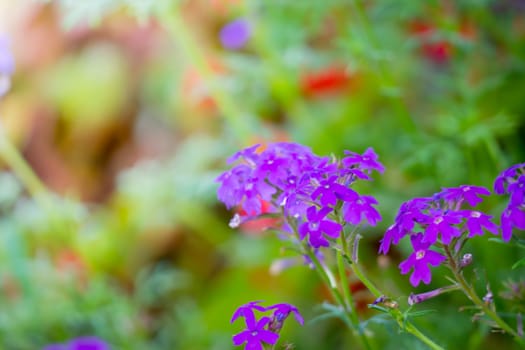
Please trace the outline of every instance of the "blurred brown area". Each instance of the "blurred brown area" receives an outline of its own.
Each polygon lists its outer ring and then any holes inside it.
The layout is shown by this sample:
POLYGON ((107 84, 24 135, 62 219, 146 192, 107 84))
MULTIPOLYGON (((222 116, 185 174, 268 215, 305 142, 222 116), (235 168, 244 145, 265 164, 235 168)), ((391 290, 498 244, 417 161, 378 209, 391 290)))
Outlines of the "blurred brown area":
POLYGON ((174 145, 172 132, 150 118, 142 118, 139 123, 141 91, 146 63, 162 53, 165 35, 154 20, 140 24, 129 16, 117 14, 105 20, 98 27, 79 26, 70 31, 63 30, 60 26, 60 14, 55 6, 48 4, 28 7, 13 32, 12 42, 17 64, 13 94, 6 99, 3 115, 4 121, 25 156, 37 174, 52 190, 62 194, 69 194, 88 201, 100 201, 107 198, 114 186, 115 175, 121 170, 146 157, 158 156, 174 145), (106 64, 97 61, 101 56, 107 59, 106 64), (81 80, 76 83, 68 78, 81 80))

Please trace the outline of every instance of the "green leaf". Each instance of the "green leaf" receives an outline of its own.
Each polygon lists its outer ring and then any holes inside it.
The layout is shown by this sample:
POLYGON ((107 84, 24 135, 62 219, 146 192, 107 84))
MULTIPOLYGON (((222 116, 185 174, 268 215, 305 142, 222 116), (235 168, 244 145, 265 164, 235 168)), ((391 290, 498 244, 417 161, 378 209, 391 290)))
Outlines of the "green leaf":
POLYGON ((346 315, 341 307, 337 305, 330 304, 325 302, 326 303, 321 304, 321 309, 328 311, 318 316, 317 316, 310 320, 312 323, 327 319, 334 318, 338 318, 345 322, 348 326, 348 327, 353 328, 354 326, 353 325, 346 315))
POLYGON ((368 308, 374 309, 385 313, 389 313, 389 310, 387 308, 379 306, 379 305, 372 304, 368 304, 368 308))
POLYGON ((420 311, 410 312, 405 314, 405 316, 406 318, 411 317, 418 317, 426 315, 432 313, 436 312, 438 310, 422 310, 420 311))
POLYGON ((519 260, 515 263, 512 265, 512 269, 516 269, 517 267, 525 265, 525 257, 519 260))

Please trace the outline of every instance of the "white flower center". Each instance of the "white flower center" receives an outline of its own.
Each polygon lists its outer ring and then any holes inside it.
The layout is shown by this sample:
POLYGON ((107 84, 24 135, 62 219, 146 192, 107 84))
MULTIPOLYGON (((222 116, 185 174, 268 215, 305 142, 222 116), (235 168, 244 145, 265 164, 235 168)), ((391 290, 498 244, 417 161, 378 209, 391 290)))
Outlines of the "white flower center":
POLYGON ((416 253, 416 260, 420 260, 424 258, 425 255, 425 251, 423 250, 418 250, 416 253))
POLYGON ((319 227, 319 224, 316 222, 310 222, 308 228, 309 226, 310 231, 317 231, 319 227))

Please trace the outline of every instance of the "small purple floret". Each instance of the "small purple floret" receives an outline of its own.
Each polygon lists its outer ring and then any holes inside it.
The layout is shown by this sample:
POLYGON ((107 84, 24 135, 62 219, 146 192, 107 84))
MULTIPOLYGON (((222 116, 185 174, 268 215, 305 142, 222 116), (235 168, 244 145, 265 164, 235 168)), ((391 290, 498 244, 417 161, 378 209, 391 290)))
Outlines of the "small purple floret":
POLYGON ((42 350, 110 350, 111 348, 109 344, 103 340, 97 337, 93 336, 84 336, 82 337, 74 338, 66 343, 60 344, 51 344, 43 348, 42 350))
POLYGON ((422 280, 425 284, 429 284, 431 280, 431 272, 428 265, 434 266, 438 266, 447 259, 445 256, 439 253, 429 249, 431 242, 422 242, 423 236, 420 232, 419 234, 411 236, 411 240, 414 251, 407 259, 399 264, 400 269, 402 274, 407 274, 412 268, 413 272, 410 278, 410 282, 415 288, 422 280))
POLYGON ((233 345, 238 346, 245 344, 245 349, 250 349, 264 350, 264 343, 274 345, 278 340, 280 331, 287 317, 292 313, 299 324, 303 325, 304 321, 297 308, 291 304, 283 303, 273 305, 265 307, 259 305, 260 301, 250 302, 239 307, 234 313, 232 318, 232 322, 240 317, 244 317, 246 322, 246 328, 242 331, 232 337, 233 345), (257 320, 254 310, 261 314, 272 312, 271 316, 264 316, 257 320))
POLYGON ((225 48, 234 50, 242 48, 247 42, 250 39, 252 30, 250 22, 243 18, 239 18, 226 24, 221 30, 219 34, 220 40, 222 44, 225 48))
POLYGON ((303 239, 308 235, 310 244, 315 248, 319 248, 321 246, 329 246, 329 241, 323 236, 327 236, 334 239, 338 237, 342 229, 341 225, 331 220, 325 220, 325 217, 333 210, 330 208, 324 207, 318 211, 315 206, 312 206, 307 209, 307 217, 308 221, 302 223, 298 230, 300 238, 303 239))
POLYGON ((501 219, 502 241, 508 241, 511 239, 514 228, 525 230, 525 163, 520 163, 512 166, 499 174, 494 183, 494 189, 496 193, 501 195, 508 194, 510 195, 509 203, 501 215, 501 219))

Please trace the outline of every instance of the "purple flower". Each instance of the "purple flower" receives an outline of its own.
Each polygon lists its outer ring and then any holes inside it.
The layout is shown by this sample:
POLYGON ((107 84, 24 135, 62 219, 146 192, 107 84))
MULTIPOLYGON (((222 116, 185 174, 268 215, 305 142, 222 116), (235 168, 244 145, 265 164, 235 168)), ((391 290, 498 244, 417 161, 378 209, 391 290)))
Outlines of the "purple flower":
POLYGON ((514 179, 519 173, 523 173, 523 169, 525 168, 525 163, 520 163, 512 166, 500 173, 497 177, 494 183, 494 189, 496 193, 501 195, 508 193, 506 189, 507 184, 514 181, 514 179))
POLYGON ((109 344, 99 338, 92 336, 85 336, 73 339, 66 343, 62 344, 51 344, 43 348, 43 350, 110 350, 111 348, 109 344))
POLYGON ((423 212, 429 205, 431 199, 426 197, 422 198, 415 198, 403 203, 400 208, 395 220, 395 223, 388 228, 380 244, 379 253, 387 254, 392 243, 397 245, 402 238, 411 233, 417 223, 425 222, 429 217, 423 212))
POLYGON ((247 328, 243 331, 237 334, 232 337, 233 343, 236 347, 246 342, 245 349, 252 350, 264 350, 263 342, 272 345, 276 343, 279 337, 278 334, 268 330, 264 328, 270 323, 271 319, 270 317, 262 317, 259 321, 252 323, 247 324, 247 328))
POLYGON ((483 235, 483 228, 490 232, 494 234, 498 234, 499 227, 491 221, 492 216, 482 213, 478 211, 469 210, 459 211, 466 219, 466 225, 469 232, 468 237, 470 238, 476 235, 483 235))
POLYGON ((408 231, 401 229, 400 225, 394 224, 388 228, 380 242, 379 253, 386 255, 389 251, 391 244, 398 244, 403 237, 408 234, 408 231))
POLYGON ((441 234, 441 241, 445 244, 449 244, 453 237, 457 237, 462 234, 456 225, 462 222, 462 217, 453 211, 432 210, 431 215, 426 223, 428 225, 425 230, 423 241, 433 244, 438 240, 438 234, 441 234))
POLYGON ((509 184, 508 187, 508 192, 511 194, 510 205, 515 206, 519 206, 524 204, 525 202, 524 200, 525 196, 525 175, 520 175, 516 181, 509 184))
POLYGON ((480 203, 483 199, 478 196, 483 195, 490 195, 490 191, 484 187, 467 185, 460 185, 462 186, 451 188, 446 188, 440 193, 445 200, 453 202, 460 203, 460 204, 465 200, 469 205, 473 207, 480 203))
POLYGON ((451 285, 453 286, 449 286, 440 288, 430 291, 418 294, 413 294, 412 292, 409 296, 408 300, 408 304, 411 306, 425 301, 440 295, 449 291, 458 289, 459 287, 456 285, 451 285))
POLYGON ((340 161, 333 157, 323 157, 315 155, 308 147, 293 143, 280 142, 268 144, 266 148, 262 150, 256 145, 237 152, 228 160, 232 167, 215 179, 220 184, 217 193, 218 198, 229 208, 237 207, 242 209, 231 222, 231 227, 236 227, 242 222, 265 213, 282 213, 284 218, 281 225, 298 228, 301 240, 307 236, 310 244, 315 248, 329 245, 328 237, 336 238, 343 227, 334 220, 324 218, 337 207, 348 222, 356 225, 365 220, 371 225, 375 225, 381 218, 374 206, 378 203, 372 196, 361 196, 349 186, 359 179, 370 179, 366 173, 372 170, 383 170, 382 166, 377 160, 377 155, 370 148, 362 155, 347 151, 346 161, 340 161), (265 203, 269 210, 264 209, 260 203, 265 203))
POLYGON ((14 71, 15 64, 14 63, 14 59, 11 52, 9 48, 9 42, 8 38, 4 35, 0 34, 0 97, 6 94, 9 89, 11 85, 10 78, 14 71))
POLYGON ((251 35, 252 30, 251 25, 246 19, 240 18, 226 24, 221 30, 219 34, 221 43, 225 48, 230 49, 239 49, 243 47, 249 39, 251 35))
POLYGON ((259 155, 256 150, 262 146, 260 144, 256 144, 254 145, 246 148, 239 151, 235 153, 229 158, 228 158, 226 163, 231 164, 241 159, 245 160, 245 161, 251 165, 255 165, 259 157, 259 155))
POLYGON ((246 321, 246 329, 232 337, 234 346, 238 346, 246 343, 245 349, 264 350, 264 343, 274 345, 279 338, 278 334, 282 327, 284 322, 291 312, 297 321, 303 326, 304 321, 296 307, 292 305, 284 303, 272 305, 268 307, 259 306, 259 301, 255 301, 243 305, 235 311, 231 323, 240 317, 244 317, 246 321), (263 316, 258 322, 254 314, 254 310, 265 313, 273 310, 272 317, 263 316))
POLYGON ((234 313, 230 322, 231 323, 233 323, 236 319, 240 317, 244 317, 246 319, 246 323, 254 324, 256 318, 254 312, 254 310, 261 311, 261 312, 266 311, 266 308, 262 306, 258 305, 261 301, 254 301, 240 306, 234 313))
POLYGON ((447 259, 445 256, 437 252, 428 249, 432 243, 428 242, 423 242, 423 235, 420 233, 411 236, 411 241, 414 251, 407 259, 399 264, 400 269, 402 274, 406 274, 413 268, 413 272, 410 278, 410 282, 415 288, 422 280, 425 284, 429 284, 431 280, 431 272, 428 265, 437 266, 447 259))
POLYGON ((338 176, 335 175, 325 180, 322 180, 316 190, 311 195, 312 199, 316 200, 319 196, 320 202, 324 207, 330 205, 335 206, 339 198, 340 199, 346 201, 352 200, 356 200, 358 198, 358 194, 354 191, 347 187, 337 183, 338 176))
POLYGON ((372 196, 362 195, 364 196, 359 196, 355 200, 344 203, 343 208, 344 215, 344 219, 348 222, 354 225, 358 225, 362 222, 363 218, 367 220, 370 225, 375 226, 381 219, 379 212, 371 205, 375 205, 379 202, 372 196))
POLYGON ((383 174, 384 166, 378 161, 378 157, 374 150, 370 147, 361 155, 357 153, 349 151, 344 151, 348 156, 342 159, 343 166, 350 167, 358 165, 361 170, 365 170, 370 173, 373 169, 383 174))
POLYGON ((318 249, 321 246, 329 246, 329 241, 324 236, 324 234, 332 238, 337 238, 342 229, 341 225, 333 221, 324 219, 333 209, 325 207, 317 211, 316 206, 312 206, 307 209, 306 217, 307 215, 307 221, 301 224, 298 230, 301 241, 308 235, 311 246, 318 249))
POLYGON ((521 230, 525 230, 525 163, 522 163, 514 165, 500 173, 496 179, 494 185, 495 192, 501 195, 506 194, 510 194, 510 200, 507 206, 501 215, 502 240, 509 241, 512 236, 512 232, 513 228, 517 228, 521 230))
POLYGON ((284 322, 291 312, 293 313, 296 320, 300 325, 304 325, 304 320, 296 307, 290 304, 284 303, 276 304, 266 308, 269 310, 275 310, 273 314, 271 323, 270 324, 269 329, 275 332, 279 332, 282 327, 284 322))
POLYGON ((502 241, 508 242, 512 236, 512 231, 514 227, 515 227, 521 230, 525 230, 525 214, 524 210, 519 207, 514 206, 510 205, 502 212, 501 217, 502 241))
POLYGON ((218 197, 229 209, 239 204, 244 209, 249 216, 255 216, 261 213, 261 200, 270 201, 276 189, 267 184, 264 179, 253 177, 252 174, 253 170, 248 166, 244 164, 239 164, 221 175, 215 180, 221 183, 217 192, 218 197))

